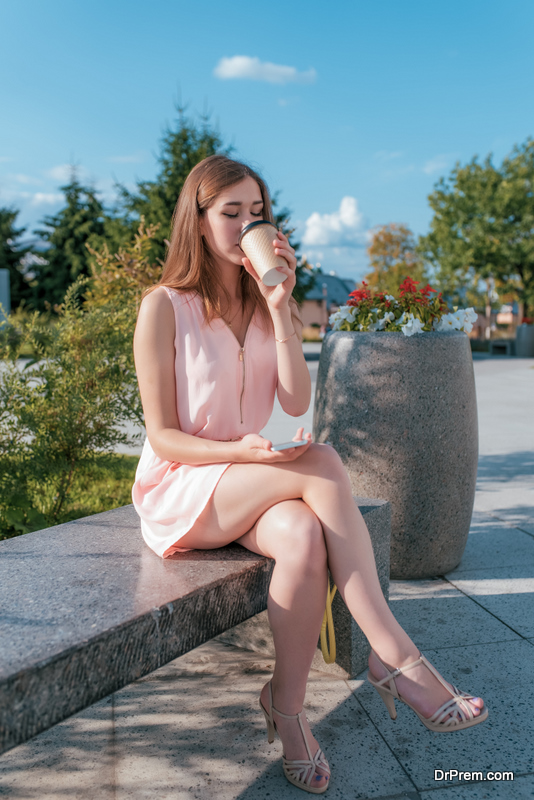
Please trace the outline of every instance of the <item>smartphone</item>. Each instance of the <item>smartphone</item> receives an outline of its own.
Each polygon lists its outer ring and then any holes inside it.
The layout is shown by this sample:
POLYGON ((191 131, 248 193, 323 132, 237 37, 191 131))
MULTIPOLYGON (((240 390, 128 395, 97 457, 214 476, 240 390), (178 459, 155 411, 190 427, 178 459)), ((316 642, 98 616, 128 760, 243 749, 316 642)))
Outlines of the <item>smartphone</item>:
POLYGON ((287 442, 279 444, 273 445, 271 449, 273 451, 279 451, 287 449, 294 447, 299 447, 308 444, 308 440, 304 439, 305 440, 287 442))

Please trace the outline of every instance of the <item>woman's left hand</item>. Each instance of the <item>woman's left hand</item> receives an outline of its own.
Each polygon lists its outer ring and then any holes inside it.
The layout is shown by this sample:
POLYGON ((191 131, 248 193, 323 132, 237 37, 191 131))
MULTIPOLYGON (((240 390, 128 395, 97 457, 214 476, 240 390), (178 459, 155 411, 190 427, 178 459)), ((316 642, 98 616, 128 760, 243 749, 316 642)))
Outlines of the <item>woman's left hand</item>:
POLYGON ((281 267, 277 267, 278 271, 288 276, 283 282, 275 286, 270 287, 263 284, 256 272, 250 261, 247 257, 242 258, 242 262, 245 268, 255 279, 262 293, 271 309, 276 310, 281 310, 287 307, 294 288, 296 283, 296 267, 297 261, 294 250, 285 234, 278 230, 275 239, 273 239, 273 247, 276 255, 280 256, 287 262, 287 266, 281 267))

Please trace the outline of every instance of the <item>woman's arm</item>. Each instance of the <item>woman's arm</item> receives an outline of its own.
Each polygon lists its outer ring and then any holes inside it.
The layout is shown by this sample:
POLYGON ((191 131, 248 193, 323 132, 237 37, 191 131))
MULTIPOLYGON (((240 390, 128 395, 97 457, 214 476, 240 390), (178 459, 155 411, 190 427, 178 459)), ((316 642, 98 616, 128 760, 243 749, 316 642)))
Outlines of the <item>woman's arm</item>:
POLYGON ((278 377, 277 392, 280 403, 284 411, 291 416, 302 416, 308 409, 311 398, 311 378, 304 357, 302 345, 294 328, 289 304, 296 281, 296 260, 293 249, 285 235, 279 230, 273 243, 276 254, 281 256, 288 262, 288 266, 277 268, 288 275, 285 281, 273 287, 268 287, 260 280, 249 259, 245 257, 242 261, 246 269, 256 280, 259 288, 266 300, 273 321, 276 343, 278 366, 278 377))
POLYGON ((271 312, 274 326, 277 352, 278 372, 278 381, 277 392, 280 403, 284 411, 291 416, 302 416, 308 409, 311 398, 311 380, 309 371, 304 357, 302 345, 294 329, 291 312, 288 306, 287 310, 271 312))
POLYGON ((274 452, 270 451, 271 443, 259 435, 249 434, 238 442, 218 442, 184 433, 180 429, 176 406, 175 363, 175 351, 174 342, 175 332, 174 309, 166 290, 162 287, 153 291, 142 300, 134 337, 134 356, 148 439, 155 454, 164 460, 193 465, 233 462, 254 462, 273 463, 292 460, 300 456, 306 447, 274 452))

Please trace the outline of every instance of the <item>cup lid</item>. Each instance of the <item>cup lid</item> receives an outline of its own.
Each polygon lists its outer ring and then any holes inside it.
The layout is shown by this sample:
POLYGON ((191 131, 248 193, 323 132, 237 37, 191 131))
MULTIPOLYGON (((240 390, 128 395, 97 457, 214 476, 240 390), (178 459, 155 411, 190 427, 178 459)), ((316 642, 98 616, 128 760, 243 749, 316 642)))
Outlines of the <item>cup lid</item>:
POLYGON ((239 238, 238 244, 240 247, 242 239, 246 233, 248 233, 253 227, 261 225, 270 225, 277 230, 277 226, 273 223, 268 220, 256 220, 256 221, 249 223, 242 231, 239 238))

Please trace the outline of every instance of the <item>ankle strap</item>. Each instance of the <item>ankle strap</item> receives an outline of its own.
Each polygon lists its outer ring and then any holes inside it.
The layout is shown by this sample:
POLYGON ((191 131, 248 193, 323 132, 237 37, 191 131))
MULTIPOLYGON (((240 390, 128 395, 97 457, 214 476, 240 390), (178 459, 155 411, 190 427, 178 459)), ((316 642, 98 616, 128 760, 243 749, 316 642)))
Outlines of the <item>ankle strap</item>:
POLYGON ((421 654, 419 658, 415 661, 403 667, 397 668, 390 672, 386 665, 379 659, 378 659, 384 668, 387 670, 388 674, 382 679, 375 684, 378 685, 382 685, 388 682, 411 669, 417 666, 422 663, 430 666, 422 654, 421 654))
POLYGON ((297 719, 308 755, 309 760, 312 761, 313 759, 304 729, 301 717, 303 709, 295 714, 290 715, 282 712, 275 708, 273 704, 272 687, 272 680, 269 683, 270 705, 271 704, 270 712, 272 721, 272 713, 275 712, 282 717, 288 719, 297 719))
MULTIPOLYGON (((403 667, 397 668, 376 684, 378 685, 382 685, 390 681, 396 677, 406 672, 412 668, 421 664, 427 667, 429 670, 448 691, 450 691, 449 685, 447 683, 436 669, 430 663, 423 654, 420 654, 419 658, 415 661, 403 667)), ((387 669, 382 661, 381 664, 387 669)))
POLYGON ((272 705, 272 710, 281 716, 287 719, 299 719, 300 721, 300 716, 302 713, 302 708, 301 711, 296 713, 297 714, 289 715, 284 713, 280 711, 273 706, 272 705))
POLYGON ((274 711, 281 716, 287 719, 300 719, 300 715, 303 709, 295 714, 291 715, 285 714, 274 707, 273 701, 272 684, 272 679, 269 683, 269 696, 271 712, 274 711))

